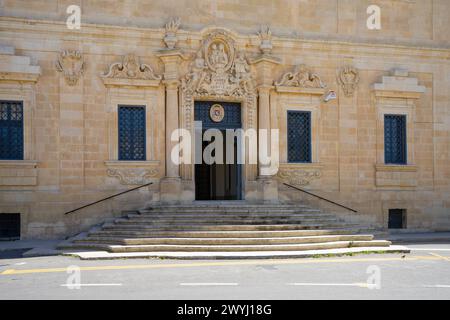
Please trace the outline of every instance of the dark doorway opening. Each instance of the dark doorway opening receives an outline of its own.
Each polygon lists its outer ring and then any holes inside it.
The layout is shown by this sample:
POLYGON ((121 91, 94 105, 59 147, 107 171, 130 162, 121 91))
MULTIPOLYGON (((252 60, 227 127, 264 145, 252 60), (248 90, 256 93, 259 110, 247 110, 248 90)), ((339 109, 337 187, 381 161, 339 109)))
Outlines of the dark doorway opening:
POLYGON ((20 235, 21 231, 20 228, 21 222, 20 217, 20 213, 3 213, 1 214, 0 215, 0 240, 16 240, 20 239, 20 235))
POLYGON ((404 209, 389 209, 388 226, 389 229, 402 229, 406 228, 406 210, 404 209))
MULTIPOLYGON (((242 200, 242 164, 238 164, 238 149, 240 146, 240 142, 237 137, 227 143, 234 144, 227 146, 226 131, 230 129, 241 129, 241 107, 239 103, 228 103, 206 102, 195 102, 195 121, 202 121, 202 138, 206 130, 211 129, 218 129, 222 134, 223 140, 222 159, 218 158, 219 154, 216 155, 213 150, 211 156, 215 157, 217 163, 207 164, 203 156, 206 147, 215 140, 202 142, 202 157, 201 162, 196 158, 195 171, 195 178, 196 200, 242 200), (213 121, 211 118, 211 107, 218 104, 222 105, 224 112, 222 121, 213 121), (227 163, 227 152, 233 154, 234 161, 227 163)), ((230 154, 228 158, 232 158, 230 154)))

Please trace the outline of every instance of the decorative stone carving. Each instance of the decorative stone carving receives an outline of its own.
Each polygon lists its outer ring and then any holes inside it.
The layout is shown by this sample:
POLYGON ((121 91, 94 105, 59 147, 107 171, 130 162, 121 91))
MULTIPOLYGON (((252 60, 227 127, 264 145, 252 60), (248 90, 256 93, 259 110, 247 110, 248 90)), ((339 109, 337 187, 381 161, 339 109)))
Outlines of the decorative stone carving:
POLYGON ((337 77, 338 84, 341 85, 342 89, 343 89, 344 93, 347 97, 351 97, 354 93, 356 89, 360 79, 358 70, 355 67, 351 66, 345 66, 339 70, 337 77))
POLYGON ((313 180, 321 178, 322 172, 318 169, 309 169, 287 168, 281 168, 278 172, 278 177, 285 181, 285 182, 294 186, 306 186, 310 184, 313 180))
POLYGON ((308 68, 303 64, 295 67, 295 70, 292 72, 288 72, 284 74, 279 82, 275 82, 275 86, 285 86, 305 88, 326 88, 326 86, 318 75, 314 73, 308 68))
POLYGON ((121 184, 126 185, 140 185, 145 184, 151 182, 151 179, 156 177, 158 174, 158 169, 156 168, 149 169, 137 168, 109 168, 107 171, 108 176, 115 177, 119 179, 121 184))
POLYGON ((217 123, 222 121, 223 120, 225 115, 225 111, 222 105, 218 104, 215 104, 211 106, 210 111, 210 117, 212 121, 217 123))
POLYGON ((258 34, 260 38, 261 42, 260 45, 260 49, 263 54, 271 54, 273 48, 272 39, 272 33, 269 26, 263 26, 262 25, 261 30, 258 34))
POLYGON ((161 80, 163 77, 155 75, 153 69, 149 65, 145 64, 141 64, 139 58, 132 54, 130 54, 123 57, 122 62, 113 63, 109 68, 109 69, 106 73, 101 76, 104 78, 131 79, 150 80, 161 80))
POLYGON ((63 73, 67 83, 70 87, 76 85, 80 77, 84 73, 85 65, 83 56, 81 52, 76 50, 63 50, 59 55, 58 59, 56 63, 56 67, 57 71, 63 73))
POLYGON ((166 45, 169 50, 174 49, 177 42, 178 42, 177 33, 180 26, 181 22, 180 18, 173 18, 166 24, 165 29, 166 31, 164 39, 163 39, 166 45))
POLYGON ((182 89, 185 93, 194 94, 198 96, 214 96, 241 97, 250 94, 254 94, 254 87, 249 65, 243 52, 239 52, 236 58, 234 42, 226 36, 224 32, 218 31, 210 36, 205 42, 202 49, 198 52, 195 60, 192 64, 189 72, 182 80, 182 89))

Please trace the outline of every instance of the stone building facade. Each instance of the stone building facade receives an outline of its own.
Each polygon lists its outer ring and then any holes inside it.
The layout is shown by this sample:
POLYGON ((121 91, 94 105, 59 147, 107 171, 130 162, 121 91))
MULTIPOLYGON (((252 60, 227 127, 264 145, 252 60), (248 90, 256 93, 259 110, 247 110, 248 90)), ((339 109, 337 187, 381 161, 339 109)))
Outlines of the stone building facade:
MULTIPOLYGON (((240 198, 250 202, 311 202, 328 210, 336 210, 349 219, 379 228, 388 228, 389 212, 402 209, 407 229, 450 230, 450 33, 450 3, 446 0, 419 1, 387 0, 250 1, 204 0, 117 0, 113 4, 103 0, 2 0, 0 4, 0 97, 7 127, 15 109, 19 107, 23 137, 14 143, 21 148, 15 157, 0 159, 0 215, 20 213, 21 238, 52 238, 69 236, 122 212, 161 202, 191 202, 198 198, 195 163, 173 163, 171 153, 177 142, 171 140, 173 131, 182 127, 194 136, 197 102, 208 102, 221 105, 239 104, 242 129, 279 129, 279 170, 274 174, 264 174, 263 165, 245 164, 239 172, 240 198), (121 156, 121 135, 134 134, 121 127, 121 107, 137 107, 144 127, 139 157, 121 156), (308 157, 295 162, 296 136, 289 141, 289 114, 308 114, 308 157), (83 205, 149 182, 153 184, 69 215, 63 213, 83 205), (381 7, 381 30, 369 30, 366 25, 367 9, 372 3, 381 7), (68 29, 66 7, 76 4, 82 9, 81 29, 68 29), (331 206, 283 184, 299 187, 354 209, 355 213, 331 206), (386 161, 393 149, 404 153, 391 155, 398 161, 386 161), (393 141, 385 135, 400 133, 393 141)), ((13 143, 2 143, 3 148, 14 148, 13 143)), ((247 145, 246 158, 252 152, 247 145)))

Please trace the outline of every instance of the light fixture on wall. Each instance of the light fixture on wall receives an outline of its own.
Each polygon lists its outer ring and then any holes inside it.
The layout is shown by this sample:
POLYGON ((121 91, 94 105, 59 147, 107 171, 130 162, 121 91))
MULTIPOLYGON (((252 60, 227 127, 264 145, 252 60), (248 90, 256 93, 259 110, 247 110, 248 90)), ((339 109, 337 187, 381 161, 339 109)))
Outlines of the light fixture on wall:
POLYGON ((324 96, 324 101, 327 102, 332 101, 330 100, 335 100, 337 97, 336 92, 332 90, 328 91, 324 96))

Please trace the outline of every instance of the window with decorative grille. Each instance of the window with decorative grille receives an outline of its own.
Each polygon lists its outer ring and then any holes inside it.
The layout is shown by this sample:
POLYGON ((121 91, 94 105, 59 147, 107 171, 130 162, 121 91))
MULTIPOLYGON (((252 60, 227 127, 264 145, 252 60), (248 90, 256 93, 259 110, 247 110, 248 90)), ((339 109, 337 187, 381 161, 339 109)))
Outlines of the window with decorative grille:
POLYGON ((288 111, 287 117, 288 121, 287 125, 288 137, 288 162, 295 163, 308 163, 312 162, 311 141, 311 112, 303 111, 288 111))
POLYGON ((118 130, 119 140, 118 144, 119 154, 119 160, 128 161, 146 161, 146 117, 145 106, 119 106, 118 115, 118 130))
POLYGON ((24 154, 24 145, 23 122, 23 103, 18 101, 0 101, 0 160, 23 160, 24 154))
POLYGON ((384 132, 385 136, 385 164, 407 164, 407 156, 406 133, 406 115, 385 115, 385 120, 384 122, 385 128, 384 132))

